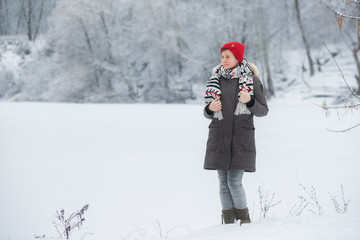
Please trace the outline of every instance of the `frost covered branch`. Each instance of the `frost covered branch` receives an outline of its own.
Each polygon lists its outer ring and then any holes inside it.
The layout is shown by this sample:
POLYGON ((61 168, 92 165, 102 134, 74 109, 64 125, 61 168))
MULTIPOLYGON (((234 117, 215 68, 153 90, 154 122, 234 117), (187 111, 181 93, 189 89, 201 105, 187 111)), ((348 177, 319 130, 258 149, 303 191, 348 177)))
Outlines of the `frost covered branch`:
POLYGON ((321 3, 331 11, 337 15, 341 17, 352 19, 358 21, 360 20, 360 17, 359 16, 355 16, 344 14, 341 13, 336 10, 324 2, 321 3))

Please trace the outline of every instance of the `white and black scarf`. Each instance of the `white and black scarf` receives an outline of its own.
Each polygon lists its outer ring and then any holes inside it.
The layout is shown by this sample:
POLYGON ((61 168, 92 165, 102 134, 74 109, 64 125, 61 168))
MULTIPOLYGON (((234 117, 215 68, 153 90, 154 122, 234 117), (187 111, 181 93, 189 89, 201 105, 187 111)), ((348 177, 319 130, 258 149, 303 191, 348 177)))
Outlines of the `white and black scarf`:
MULTIPOLYGON (((234 113, 235 115, 246 114, 251 114, 245 103, 240 102, 240 95, 242 90, 245 89, 249 92, 250 95, 253 95, 253 75, 252 70, 248 63, 245 57, 240 64, 236 67, 232 69, 224 69, 223 65, 218 66, 213 72, 212 76, 211 76, 206 88, 206 92, 204 100, 204 107, 213 101, 218 97, 221 96, 221 92, 219 80, 222 75, 225 79, 230 79, 239 78, 238 89, 238 103, 234 113)), ((214 113, 214 117, 220 120, 224 118, 223 117, 221 110, 214 113)))

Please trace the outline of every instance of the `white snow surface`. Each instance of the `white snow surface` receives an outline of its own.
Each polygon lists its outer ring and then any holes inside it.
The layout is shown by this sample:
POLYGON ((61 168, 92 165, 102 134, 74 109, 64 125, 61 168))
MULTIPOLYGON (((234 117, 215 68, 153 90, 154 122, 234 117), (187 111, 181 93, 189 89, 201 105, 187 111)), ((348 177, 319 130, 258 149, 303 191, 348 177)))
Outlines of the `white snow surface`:
MULTIPOLYGON (((239 239, 256 240, 267 239, 360 240, 360 194, 357 185, 360 181, 360 127, 341 133, 330 132, 325 129, 339 130, 349 128, 360 122, 360 110, 330 110, 330 116, 314 104, 321 105, 325 101, 328 106, 334 105, 335 98, 313 98, 318 95, 344 96, 337 101, 348 98, 349 94, 335 65, 331 64, 311 78, 305 77, 301 80, 298 66, 294 63, 300 54, 294 50, 292 58, 294 62, 284 67, 289 74, 289 79, 298 79, 289 85, 286 81, 282 87, 284 92, 277 91, 277 97, 268 102, 270 111, 267 117, 255 119, 257 154, 257 172, 246 173, 243 179, 252 223, 248 225, 221 225, 221 208, 218 193, 217 172, 203 170, 203 164, 209 121, 203 117, 201 103, 194 101, 188 105, 124 104, 72 104, 0 102, 0 240, 26 240, 45 235, 47 239, 59 238, 53 223, 57 210, 64 208, 66 217, 89 203, 89 210, 85 212, 85 222, 81 229, 73 232, 72 239, 129 239, 193 239, 202 240, 239 239), (311 191, 313 186, 324 215, 318 215, 318 209, 310 204, 298 217, 295 212, 301 202, 299 196, 310 198, 300 185, 311 191), (260 218, 259 187, 270 197, 274 194, 274 202, 282 201, 270 210, 266 219, 260 218), (329 194, 335 195, 338 202, 342 204, 341 184, 344 188, 345 201, 350 200, 347 214, 336 214, 329 194)), ((353 79, 354 67, 349 56, 343 55, 338 61, 350 86, 356 86, 353 79)), ((203 86, 199 86, 199 92, 203 90, 203 86)))
POLYGON ((73 232, 73 239, 110 239, 248 239, 252 240, 271 239, 360 240, 360 193, 357 185, 360 181, 360 127, 341 133, 328 132, 326 128, 337 130, 348 128, 359 122, 360 111, 346 112, 340 111, 339 116, 333 111, 329 117, 313 103, 321 104, 323 99, 303 99, 304 91, 299 89, 289 92, 269 101, 269 115, 263 118, 255 118, 257 153, 257 172, 245 174, 244 181, 252 222, 248 225, 221 225, 220 217, 221 209, 218 193, 217 172, 202 170, 209 122, 202 116, 202 105, 108 104, 73 104, 0 102, 0 240, 23 240, 45 235, 47 239, 59 238, 53 223, 56 211, 64 208, 66 216, 89 203, 89 210, 85 212, 85 221, 82 228, 73 232), (310 204, 299 217, 288 213, 295 205, 300 203, 299 196, 308 197, 299 182, 309 190, 314 186, 320 204, 324 211, 323 216, 309 212, 318 210, 310 204), (266 219, 261 219, 258 189, 260 185, 270 196, 275 192, 274 201, 282 201, 270 210, 266 219), (329 193, 336 196, 340 204, 342 199, 340 184, 344 186, 345 200, 350 200, 348 214, 336 214, 329 193))

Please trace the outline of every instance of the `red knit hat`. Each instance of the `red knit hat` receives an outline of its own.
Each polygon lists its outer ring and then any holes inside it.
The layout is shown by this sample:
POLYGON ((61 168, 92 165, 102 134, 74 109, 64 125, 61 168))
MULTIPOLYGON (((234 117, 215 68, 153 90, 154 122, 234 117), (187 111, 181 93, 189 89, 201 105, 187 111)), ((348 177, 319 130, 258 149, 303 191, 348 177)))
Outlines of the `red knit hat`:
POLYGON ((239 62, 241 62, 243 59, 243 57, 245 49, 245 45, 241 43, 234 41, 227 43, 222 46, 221 49, 221 53, 223 49, 227 49, 231 51, 239 62))

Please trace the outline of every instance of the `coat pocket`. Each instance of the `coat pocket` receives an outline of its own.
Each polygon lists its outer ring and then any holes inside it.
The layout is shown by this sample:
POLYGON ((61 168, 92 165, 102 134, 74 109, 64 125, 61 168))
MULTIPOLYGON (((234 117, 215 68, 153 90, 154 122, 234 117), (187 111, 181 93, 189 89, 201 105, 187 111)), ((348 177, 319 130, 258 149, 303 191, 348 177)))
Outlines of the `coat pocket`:
POLYGON ((255 152, 256 149, 255 144, 255 129, 254 127, 250 125, 247 126, 239 126, 239 127, 235 133, 235 137, 234 139, 235 143, 234 145, 235 149, 234 150, 241 153, 248 152, 255 152))
POLYGON ((218 149, 219 143, 219 125, 217 121, 212 121, 209 126, 209 131, 207 143, 207 151, 215 151, 218 149))

